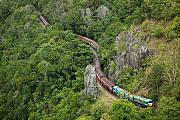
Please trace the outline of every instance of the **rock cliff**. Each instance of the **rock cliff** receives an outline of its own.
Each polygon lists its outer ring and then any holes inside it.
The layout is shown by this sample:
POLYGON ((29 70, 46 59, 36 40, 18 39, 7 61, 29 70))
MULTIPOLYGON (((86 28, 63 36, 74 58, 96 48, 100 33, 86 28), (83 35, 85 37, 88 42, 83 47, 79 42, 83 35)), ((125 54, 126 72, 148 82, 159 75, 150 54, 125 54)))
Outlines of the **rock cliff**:
POLYGON ((139 28, 135 30, 130 32, 124 33, 119 34, 117 37, 115 42, 117 51, 116 55, 114 58, 114 62, 116 66, 115 68, 112 68, 112 64, 113 63, 109 64, 107 71, 107 75, 112 81, 112 82, 116 83, 118 79, 122 78, 121 77, 119 73, 125 69, 128 68, 130 68, 138 70, 142 67, 143 67, 143 63, 151 53, 147 47, 142 43, 139 41, 141 41, 141 37, 139 33, 142 30, 139 28), (109 71, 111 70, 109 69, 113 69, 113 73, 109 71), (120 50, 118 50, 118 47, 122 49, 120 50))
POLYGON ((94 66, 92 65, 88 65, 86 68, 86 70, 84 74, 84 78, 85 90, 86 95, 90 95, 88 94, 92 95, 95 99, 99 96, 98 83, 97 85, 96 71, 94 66))

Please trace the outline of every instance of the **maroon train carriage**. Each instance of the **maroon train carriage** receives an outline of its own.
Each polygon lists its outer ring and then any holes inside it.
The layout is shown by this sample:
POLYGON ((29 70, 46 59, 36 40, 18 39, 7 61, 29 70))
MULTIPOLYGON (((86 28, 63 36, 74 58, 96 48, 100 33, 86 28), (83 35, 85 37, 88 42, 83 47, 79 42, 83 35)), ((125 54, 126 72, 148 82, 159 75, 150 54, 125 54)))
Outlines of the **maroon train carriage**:
POLYGON ((115 85, 115 84, 108 80, 107 77, 102 77, 101 80, 101 84, 108 90, 112 93, 113 93, 113 88, 115 85))
POLYGON ((96 58, 95 65, 96 70, 97 74, 98 75, 96 75, 100 83, 102 77, 104 77, 104 74, 101 70, 100 63, 100 59, 98 58, 96 58))
POLYGON ((77 35, 77 36, 80 40, 81 41, 82 41, 89 45, 89 43, 86 39, 85 40, 83 36, 77 35))
POLYGON ((97 74, 96 75, 100 83, 102 77, 104 77, 104 73, 100 70, 102 69, 96 69, 97 74))
POLYGON ((96 48, 100 47, 99 46, 95 41, 85 37, 82 37, 91 43, 89 44, 96 48))
POLYGON ((94 41, 88 38, 84 37, 80 35, 77 35, 78 38, 82 41, 89 45, 90 45, 96 49, 96 50, 99 49, 99 45, 94 41))
POLYGON ((98 79, 98 80, 105 88, 111 92, 113 92, 113 86, 114 86, 116 85, 111 82, 111 80, 110 82, 101 70, 100 63, 100 59, 98 58, 97 57, 95 65, 96 67, 97 75, 96 75, 98 79))
POLYGON ((80 35, 77 35, 78 38, 82 41, 89 45, 92 45, 94 48, 94 44, 93 46, 92 41, 87 38, 80 35))
POLYGON ((100 69, 101 70, 100 62, 100 58, 96 58, 95 65, 96 69, 100 69))

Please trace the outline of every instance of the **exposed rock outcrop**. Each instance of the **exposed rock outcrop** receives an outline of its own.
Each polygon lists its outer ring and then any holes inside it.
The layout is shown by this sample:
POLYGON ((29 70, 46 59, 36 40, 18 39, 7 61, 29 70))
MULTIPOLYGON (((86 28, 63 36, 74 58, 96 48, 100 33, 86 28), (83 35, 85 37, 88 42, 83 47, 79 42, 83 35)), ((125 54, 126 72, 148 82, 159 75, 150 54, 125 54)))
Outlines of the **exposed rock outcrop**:
POLYGON ((102 19, 105 18, 110 11, 108 7, 104 6, 100 6, 99 8, 98 6, 98 9, 94 11, 93 10, 92 12, 90 8, 82 9, 81 12, 81 17, 85 20, 87 24, 90 24, 94 22, 92 18, 93 14, 95 14, 99 17, 98 18, 102 19))
POLYGON ((102 19, 106 17, 106 15, 110 12, 109 8, 108 8, 105 6, 100 6, 97 10, 97 16, 102 19))
POLYGON ((86 22, 88 24, 93 22, 92 15, 93 14, 90 8, 85 8, 87 9, 83 9, 81 12, 81 17, 84 18, 84 19, 86 22))
POLYGON ((107 76, 112 79, 112 80, 115 84, 119 78, 120 79, 121 77, 119 73, 125 69, 128 68, 136 69, 139 70, 142 66, 143 68, 143 61, 150 55, 150 51, 149 50, 143 43, 139 42, 140 40, 141 39, 139 34, 137 34, 141 31, 140 28, 139 28, 134 31, 130 33, 131 32, 123 33, 119 34, 116 39, 115 43, 116 45, 116 49, 118 49, 118 45, 124 43, 124 50, 120 52, 117 51, 117 53, 115 57, 114 62, 116 65, 115 69, 114 69, 113 73, 110 73, 109 70, 112 69, 112 65, 111 64, 108 66, 107 73, 108 73, 107 76))
POLYGON ((95 99, 99 96, 98 83, 97 85, 96 71, 94 66, 92 65, 88 65, 86 68, 86 70, 84 74, 84 78, 85 90, 86 95, 90 95, 88 94, 92 95, 95 99))
POLYGON ((87 15, 89 17, 93 16, 92 15, 92 10, 91 12, 90 8, 85 8, 87 9, 83 9, 81 13, 83 13, 81 15, 83 18, 87 15))

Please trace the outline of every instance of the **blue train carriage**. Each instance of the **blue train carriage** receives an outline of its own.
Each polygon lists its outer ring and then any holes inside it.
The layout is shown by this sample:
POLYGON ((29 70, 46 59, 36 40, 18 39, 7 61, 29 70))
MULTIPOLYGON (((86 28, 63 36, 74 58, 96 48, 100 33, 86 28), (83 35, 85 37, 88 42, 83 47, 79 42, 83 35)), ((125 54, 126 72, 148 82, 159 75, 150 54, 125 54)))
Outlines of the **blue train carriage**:
POLYGON ((150 99, 145 98, 140 96, 134 95, 132 94, 130 98, 130 100, 142 105, 148 107, 152 107, 154 104, 154 102, 150 99))
POLYGON ((147 107, 152 107, 154 103, 153 102, 151 99, 147 99, 133 94, 123 89, 118 86, 114 86, 113 88, 113 92, 117 95, 123 98, 128 99, 133 102, 140 104, 147 107))
POLYGON ((116 93, 114 94, 120 97, 125 97, 125 93, 128 92, 118 86, 114 86, 113 89, 113 93, 116 93))

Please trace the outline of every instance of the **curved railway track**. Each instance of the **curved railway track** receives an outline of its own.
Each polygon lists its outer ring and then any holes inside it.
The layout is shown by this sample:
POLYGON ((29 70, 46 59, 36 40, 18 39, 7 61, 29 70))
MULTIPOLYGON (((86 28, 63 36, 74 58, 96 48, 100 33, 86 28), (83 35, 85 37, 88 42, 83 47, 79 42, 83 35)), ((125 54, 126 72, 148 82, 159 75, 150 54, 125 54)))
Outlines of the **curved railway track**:
MULTIPOLYGON (((140 106, 147 107, 151 107, 155 104, 154 103, 151 99, 144 98, 133 94, 121 88, 113 83, 109 80, 107 78, 102 71, 100 65, 101 67, 100 60, 99 56, 97 52, 100 46, 94 41, 86 37, 79 35, 77 35, 78 38, 85 43, 89 45, 93 48, 93 53, 95 57, 95 62, 94 62, 97 74, 96 75, 100 84, 108 90, 112 95, 112 96, 115 95, 121 97, 119 98, 123 98, 127 99, 132 102, 136 104, 136 105, 138 104, 140 106)), ((46 25, 50 25, 52 26, 49 21, 47 21, 45 17, 38 11, 38 14, 39 20, 42 26, 45 27, 46 25)))

